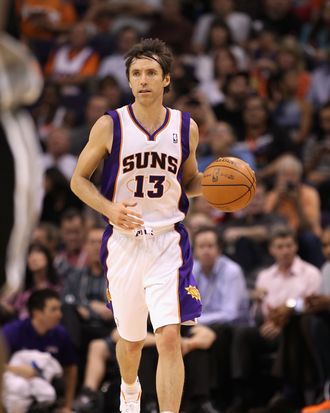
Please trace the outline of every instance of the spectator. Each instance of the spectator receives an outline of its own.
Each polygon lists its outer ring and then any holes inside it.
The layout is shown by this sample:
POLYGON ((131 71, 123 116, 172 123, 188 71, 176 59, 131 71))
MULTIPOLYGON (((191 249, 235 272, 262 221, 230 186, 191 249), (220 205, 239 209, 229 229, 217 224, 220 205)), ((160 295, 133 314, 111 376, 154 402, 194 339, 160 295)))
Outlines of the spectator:
POLYGON ((19 17, 20 25, 20 31, 23 38, 38 58, 43 67, 46 62, 50 49, 55 45, 57 37, 59 34, 68 32, 76 20, 76 14, 73 6, 72 1, 62 0, 53 0, 45 4, 43 0, 22 0, 16 3, 17 12, 19 17))
POLYGON ((40 222, 33 231, 31 239, 31 244, 40 244, 46 248, 50 253, 52 258, 54 258, 56 254, 59 244, 59 230, 57 226, 51 223, 47 222, 40 222))
POLYGON ((286 153, 293 149, 286 132, 271 123, 269 112, 267 106, 267 101, 258 96, 251 96, 246 99, 243 111, 244 133, 236 137, 238 141, 235 147, 236 154, 243 159, 249 156, 253 156, 256 167, 256 173, 259 178, 270 179, 274 174, 276 170, 276 165, 279 158, 286 153))
POLYGON ((124 57, 134 44, 138 42, 139 35, 136 29, 130 26, 125 26, 120 29, 116 35, 115 52, 111 55, 103 59, 101 63, 100 68, 98 72, 98 77, 103 78, 106 76, 114 76, 118 82, 122 90, 126 93, 130 93, 129 86, 127 82, 125 62, 124 57))
POLYGON ((87 348, 88 344, 92 339, 105 337, 114 325, 112 312, 106 306, 106 284, 99 256, 104 228, 102 227, 93 227, 88 232, 85 247, 87 261, 87 265, 82 269, 78 269, 70 272, 64 282, 64 287, 62 296, 64 316, 63 320, 76 347, 81 350, 82 358, 87 348))
POLYGON ((173 53, 181 55, 190 53, 191 47, 191 39, 193 28, 192 23, 186 19, 181 10, 181 3, 175 0, 162 0, 162 6, 160 16, 155 19, 148 32, 147 37, 156 38, 161 39, 167 43, 171 49, 173 53))
POLYGON ((99 95, 93 95, 88 99, 85 111, 85 119, 83 124, 71 130, 70 137, 70 153, 76 156, 80 154, 81 151, 86 144, 88 139, 89 133, 92 127, 98 118, 104 114, 109 108, 109 104, 108 100, 105 96, 99 95))
POLYGON ((211 151, 211 155, 202 156, 198 156, 198 165, 200 171, 204 171, 211 162, 221 157, 231 156, 234 155, 233 148, 235 140, 235 137, 231 128, 227 123, 223 122, 216 122, 209 132, 207 138, 208 144, 211 151))
POLYGON ((326 61, 330 38, 330 32, 329 28, 330 20, 330 1, 327 0, 323 2, 318 18, 309 23, 307 23, 303 26, 300 39, 308 62, 314 67, 319 65, 326 61))
POLYGON ((328 52, 326 60, 322 66, 316 69, 312 73, 311 84, 308 95, 308 99, 311 103, 315 109, 319 109, 321 107, 329 101, 330 91, 330 52, 328 52))
POLYGON ((28 317, 27 303, 31 294, 35 291, 48 288, 59 292, 61 288, 57 274, 53 265, 53 259, 48 249, 44 246, 40 244, 32 244, 29 249, 27 260, 27 269, 25 277, 25 283, 23 291, 17 295, 12 306, 20 319, 28 317))
POLYGON ((85 239, 86 235, 84 219, 82 213, 74 209, 69 209, 61 215, 60 229, 61 239, 63 244, 63 248, 57 255, 55 259, 55 266, 62 277, 69 273, 72 268, 84 269, 87 264, 87 253, 85 247, 85 239))
POLYGON ((268 193, 265 203, 265 209, 266 213, 277 213, 286 219, 290 227, 297 232, 301 257, 319 267, 323 262, 319 237, 321 233, 321 228, 320 199, 316 190, 312 187, 302 182, 302 163, 297 159, 288 155, 279 160, 277 164, 276 182, 273 190, 268 193))
POLYGON ((211 13, 204 14, 198 19, 192 41, 195 52, 199 53, 205 49, 207 38, 207 34, 212 23, 216 18, 220 18, 226 21, 231 31, 232 36, 235 42, 239 43, 244 43, 248 38, 251 26, 251 20, 249 16, 244 13, 234 11, 234 2, 231 0, 213 0, 211 3, 211 13))
POLYGON ((245 72, 236 72, 238 73, 229 74, 223 87, 224 97, 224 101, 221 103, 213 107, 214 112, 218 120, 228 123, 234 131, 236 136, 241 136, 243 133, 243 110, 245 101, 248 96, 250 90, 249 75, 245 72))
POLYGON ((61 46, 55 51, 53 51, 47 62, 45 69, 45 73, 48 78, 59 87, 62 99, 62 103, 67 107, 72 107, 74 104, 78 113, 81 108, 82 102, 86 95, 88 83, 97 72, 99 64, 99 57, 93 49, 88 45, 89 39, 89 32, 86 23, 79 23, 72 27, 68 44, 61 46))
POLYGON ((239 216, 224 224, 222 229, 225 246, 225 250, 236 262, 240 264, 243 269, 249 283, 254 282, 255 275, 262 269, 271 264, 271 258, 268 251, 268 245, 269 231, 276 225, 285 223, 285 220, 276 214, 270 214, 265 212, 266 189, 262 182, 258 181, 255 195, 251 202, 242 212, 239 216))
POLYGON ((280 36, 291 35, 297 36, 300 32, 301 24, 298 18, 294 15, 292 7, 294 2, 291 0, 265 0, 263 3, 263 9, 258 22, 254 22, 254 26, 257 27, 260 25, 265 28, 272 30, 280 36))
POLYGON ((121 88, 119 83, 114 76, 107 76, 99 80, 97 91, 98 95, 104 96, 108 102, 109 108, 113 109, 117 107, 123 106, 124 104, 129 102, 129 96, 127 96, 121 88))
POLYGON ((328 218, 330 207, 329 193, 330 187, 330 101, 321 108, 318 114, 318 130, 314 136, 307 140, 304 150, 304 168, 307 182, 317 188, 321 199, 321 209, 324 214, 326 219, 328 218))
POLYGON ((278 89, 273 91, 271 98, 276 98, 273 102, 274 106, 272 110, 272 116, 274 123, 288 132, 289 137, 297 155, 301 156, 304 143, 309 135, 312 122, 312 108, 308 101, 301 98, 297 98, 299 83, 299 72, 297 68, 292 68, 280 73, 277 88, 278 89))
POLYGON ((45 195, 43 201, 43 207, 41 217, 41 221, 52 222, 50 223, 59 224, 60 218, 67 209, 74 208, 81 209, 82 204, 78 198, 71 192, 67 178, 55 167, 50 167, 45 172, 44 181, 45 195))
POLYGON ((212 78, 202 82, 198 88, 204 95, 208 100, 211 105, 214 106, 224 101, 224 94, 223 89, 228 75, 238 72, 238 67, 237 60, 235 56, 229 48, 222 48, 217 50, 213 57, 213 64, 214 70, 212 78))
POLYGON ((62 128, 58 128, 52 130, 49 134, 46 141, 46 146, 47 152, 43 155, 44 167, 46 169, 53 167, 56 167, 65 177, 69 182, 71 178, 77 161, 77 158, 69 153, 70 149, 70 133, 68 129, 62 128))
MULTIPOLYGON (((77 356, 67 333, 64 327, 59 325, 62 315, 61 308, 61 304, 58 293, 52 290, 45 289, 34 292, 30 297, 28 302, 29 318, 23 320, 19 320, 6 324, 3 328, 3 334, 8 346, 9 354, 12 355, 19 351, 24 349, 31 350, 38 350, 42 352, 48 352, 60 363, 64 370, 65 391, 64 398, 64 403, 59 412, 66 413, 70 412, 75 390, 77 373, 77 356)), ((39 373, 37 369, 30 365, 20 365, 16 366, 9 366, 5 369, 26 378, 36 377, 39 373)))
MULTIPOLYGON (((256 392, 256 380, 259 375, 257 368, 260 363, 260 355, 265 354, 274 354, 279 347, 280 338, 285 324, 292 315, 292 309, 286 307, 287 299, 293 299, 303 301, 304 298, 319 292, 321 278, 319 270, 297 256, 297 244, 294 232, 287 227, 277 227, 271 233, 269 245, 271 255, 275 258, 275 263, 270 267, 261 271, 258 275, 254 291, 252 295, 256 303, 254 309, 256 326, 235 328, 232 351, 232 373, 235 380, 235 397, 232 405, 228 412, 232 413, 244 411, 258 400, 256 392), (282 322, 275 321, 275 315, 282 314, 282 322)), ((274 413, 278 411, 285 412, 283 406, 283 410, 274 410, 274 413)), ((278 353, 277 358, 285 356, 278 353)))

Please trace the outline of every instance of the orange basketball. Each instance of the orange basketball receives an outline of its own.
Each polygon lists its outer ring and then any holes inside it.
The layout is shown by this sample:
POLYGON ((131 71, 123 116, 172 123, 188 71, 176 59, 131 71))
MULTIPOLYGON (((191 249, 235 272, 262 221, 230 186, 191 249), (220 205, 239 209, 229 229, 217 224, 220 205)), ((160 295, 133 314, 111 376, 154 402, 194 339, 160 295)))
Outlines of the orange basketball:
POLYGON ((202 191, 204 196, 213 207, 225 212, 234 212, 247 206, 254 196, 256 189, 256 178, 254 172, 247 163, 240 159, 233 157, 221 157, 211 163, 205 170, 202 179, 202 191))

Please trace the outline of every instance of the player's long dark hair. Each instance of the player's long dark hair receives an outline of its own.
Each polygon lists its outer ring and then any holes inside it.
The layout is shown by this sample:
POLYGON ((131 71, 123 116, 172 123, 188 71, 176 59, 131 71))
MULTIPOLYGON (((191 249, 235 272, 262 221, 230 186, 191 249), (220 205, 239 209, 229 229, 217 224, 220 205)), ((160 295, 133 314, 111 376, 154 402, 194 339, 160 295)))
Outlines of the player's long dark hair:
MULTIPOLYGON (((173 56, 170 50, 167 46, 163 41, 158 39, 146 38, 139 43, 133 46, 129 52, 125 55, 126 75, 129 80, 129 70, 132 63, 135 59, 139 59, 147 57, 156 61, 160 64, 163 72, 163 76, 171 73, 171 68, 173 60, 173 56)), ((170 89, 170 84, 164 88, 164 93, 167 93, 170 89)))

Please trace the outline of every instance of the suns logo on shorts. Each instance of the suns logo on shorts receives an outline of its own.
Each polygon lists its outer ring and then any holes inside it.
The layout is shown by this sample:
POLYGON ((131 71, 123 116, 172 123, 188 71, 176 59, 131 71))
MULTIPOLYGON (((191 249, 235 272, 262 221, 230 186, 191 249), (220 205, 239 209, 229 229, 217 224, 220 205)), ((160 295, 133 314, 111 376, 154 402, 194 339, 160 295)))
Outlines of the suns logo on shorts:
POLYGON ((110 292, 108 288, 106 288, 106 298, 109 304, 111 301, 111 296, 110 292))
POLYGON ((188 295, 189 295, 197 301, 201 301, 200 293, 197 287, 190 285, 184 289, 186 290, 188 295))

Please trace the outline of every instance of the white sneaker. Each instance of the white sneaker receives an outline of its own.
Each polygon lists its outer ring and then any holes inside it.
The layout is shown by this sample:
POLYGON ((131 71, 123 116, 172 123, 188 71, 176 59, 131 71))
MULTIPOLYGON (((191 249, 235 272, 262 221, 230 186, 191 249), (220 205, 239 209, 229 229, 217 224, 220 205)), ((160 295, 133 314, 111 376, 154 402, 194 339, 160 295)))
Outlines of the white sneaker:
POLYGON ((138 394, 136 400, 126 400, 125 395, 122 390, 120 393, 120 412, 125 413, 140 413, 140 404, 141 396, 141 392, 140 390, 138 394))

